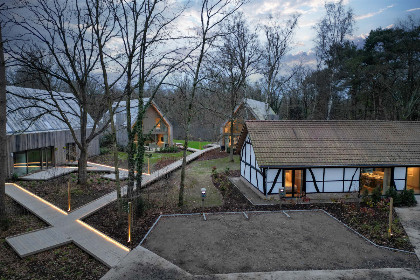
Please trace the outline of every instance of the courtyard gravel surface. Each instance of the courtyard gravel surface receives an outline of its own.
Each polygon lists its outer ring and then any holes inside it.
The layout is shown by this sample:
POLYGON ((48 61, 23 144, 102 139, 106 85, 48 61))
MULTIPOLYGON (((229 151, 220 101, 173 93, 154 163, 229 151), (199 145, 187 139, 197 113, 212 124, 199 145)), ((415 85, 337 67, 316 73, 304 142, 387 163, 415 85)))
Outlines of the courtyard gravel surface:
POLYGON ((188 216, 162 217, 142 245, 148 249, 178 266, 193 274, 213 274, 297 270, 356 269, 368 269, 375 268, 396 267, 420 269, 420 263, 416 255, 392 251, 375 247, 364 240, 324 213, 316 211, 287 212, 290 218, 283 213, 248 213, 249 220, 242 214, 217 214, 207 215, 207 222, 199 215, 188 216))

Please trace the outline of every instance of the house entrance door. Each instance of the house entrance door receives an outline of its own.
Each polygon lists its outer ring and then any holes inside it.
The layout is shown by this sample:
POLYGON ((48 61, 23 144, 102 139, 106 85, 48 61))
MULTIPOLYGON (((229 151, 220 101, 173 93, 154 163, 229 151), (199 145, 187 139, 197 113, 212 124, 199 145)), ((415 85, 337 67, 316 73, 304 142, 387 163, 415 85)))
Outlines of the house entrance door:
POLYGON ((301 169, 293 169, 289 170, 284 170, 284 175, 285 177, 283 181, 286 194, 286 197, 297 197, 301 195, 303 184, 303 170, 301 169))

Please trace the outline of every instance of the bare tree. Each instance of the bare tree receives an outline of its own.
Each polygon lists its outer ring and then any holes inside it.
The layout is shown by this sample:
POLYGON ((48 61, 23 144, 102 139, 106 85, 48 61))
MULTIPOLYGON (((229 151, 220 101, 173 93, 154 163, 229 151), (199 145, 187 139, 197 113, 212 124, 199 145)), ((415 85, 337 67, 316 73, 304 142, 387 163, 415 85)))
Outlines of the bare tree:
POLYGON ((323 65, 325 65, 329 61, 331 65, 331 79, 327 112, 326 118, 328 121, 331 117, 331 111, 333 103, 335 77, 337 70, 336 60, 338 55, 337 50, 344 44, 347 35, 351 35, 353 31, 354 17, 351 7, 346 10, 342 0, 336 3, 332 2, 328 3, 326 1, 325 6, 326 14, 318 23, 315 28, 317 35, 315 39, 316 47, 316 53, 318 60, 318 68, 323 65))
MULTIPOLYGON (((263 50, 263 62, 261 71, 263 75, 263 85, 266 96, 266 103, 276 108, 280 108, 278 102, 281 98, 279 91, 282 84, 280 69, 281 69, 281 61, 286 53, 289 49, 300 15, 295 14, 283 23, 272 19, 267 25, 263 26, 266 41, 263 50)), ((290 77, 286 79, 287 81, 290 77)))
POLYGON ((6 170, 7 162, 6 145, 7 141, 6 130, 6 124, 7 120, 6 113, 6 74, 5 68, 6 68, 4 55, 3 48, 2 29, 2 25, 0 21, 0 143, 2 143, 0 146, 0 228, 4 227, 7 223, 7 219, 5 205, 5 192, 6 170))
MULTIPOLYGON (((78 182, 86 185, 87 177, 87 161, 89 144, 107 127, 99 125, 99 118, 93 120, 93 127, 89 132, 87 128, 88 120, 88 107, 91 93, 89 89, 89 83, 94 76, 93 72, 97 69, 99 57, 97 50, 97 42, 92 31, 92 23, 89 17, 89 8, 90 2, 82 3, 78 1, 73 2, 56 0, 47 3, 41 0, 34 1, 22 1, 26 6, 18 12, 11 13, 10 17, 16 27, 14 36, 18 39, 8 46, 7 52, 17 65, 36 71, 41 77, 40 81, 48 81, 43 85, 50 93, 49 99, 53 102, 47 106, 57 105, 55 117, 66 123, 80 152, 78 163, 78 182), (75 100, 80 107, 72 112, 66 112, 59 108, 56 98, 68 98, 53 92, 52 85, 47 82, 51 79, 42 79, 42 77, 49 77, 62 82, 73 95, 75 100), (68 119, 68 113, 76 114, 79 119, 79 124, 75 127, 68 119)), ((43 100, 35 100, 39 104, 43 100)))
POLYGON ((208 51, 212 46, 215 39, 221 35, 216 29, 223 21, 237 11, 242 5, 244 1, 224 0, 219 0, 215 1, 207 0, 203 0, 201 5, 200 20, 201 25, 197 37, 199 47, 196 56, 187 65, 187 66, 192 74, 191 83, 191 88, 188 97, 186 112, 186 119, 184 144, 185 148, 183 154, 183 159, 181 171, 181 177, 178 206, 183 206, 184 202, 185 173, 187 152, 190 126, 193 115, 194 104, 196 101, 195 97, 200 83, 203 79, 201 71, 203 61, 208 51))
POLYGON ((128 169, 129 169, 127 198, 139 205, 141 198, 142 173, 144 161, 144 143, 149 131, 144 131, 142 123, 146 111, 168 76, 176 70, 189 55, 190 50, 185 52, 185 48, 177 43, 184 37, 177 35, 174 24, 184 10, 184 6, 165 0, 152 0, 136 1, 125 1, 113 2, 114 15, 120 31, 120 39, 123 43, 125 72, 124 94, 126 101, 126 120, 128 139, 128 169), (137 116, 131 116, 132 98, 138 98, 137 116), (147 90, 148 102, 143 102, 147 90), (135 182, 137 187, 134 189, 135 182))
POLYGON ((223 115, 230 125, 230 161, 233 162, 234 136, 234 122, 237 117, 235 114, 235 110, 242 101, 244 97, 244 92, 246 89, 246 84, 248 77, 257 72, 257 65, 261 57, 261 54, 256 32, 252 32, 249 28, 242 13, 238 13, 223 26, 220 45, 209 60, 207 64, 210 71, 211 87, 216 84, 216 93, 226 106, 222 112, 219 108, 213 108, 213 112, 223 115))

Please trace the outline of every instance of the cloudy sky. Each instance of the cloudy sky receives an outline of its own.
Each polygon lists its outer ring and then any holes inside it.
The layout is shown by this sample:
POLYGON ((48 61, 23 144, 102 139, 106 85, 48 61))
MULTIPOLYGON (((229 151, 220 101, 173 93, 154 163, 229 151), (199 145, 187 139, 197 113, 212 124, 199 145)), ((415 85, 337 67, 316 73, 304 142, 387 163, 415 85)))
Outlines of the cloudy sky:
MULTIPOLYGON (((295 38, 295 43, 288 55, 287 60, 293 60, 306 56, 309 60, 313 55, 312 50, 313 46, 314 32, 313 28, 315 24, 324 14, 324 0, 250 0, 252 1, 241 8, 251 22, 260 22, 267 18, 269 14, 286 16, 298 12, 301 16, 295 38)), ((370 30, 375 29, 380 27, 385 28, 390 27, 400 19, 404 19, 410 14, 417 18, 420 18, 420 1, 410 0, 345 0, 344 2, 347 6, 352 8, 355 16, 355 24, 354 39, 359 40, 364 38, 369 34, 370 30)))

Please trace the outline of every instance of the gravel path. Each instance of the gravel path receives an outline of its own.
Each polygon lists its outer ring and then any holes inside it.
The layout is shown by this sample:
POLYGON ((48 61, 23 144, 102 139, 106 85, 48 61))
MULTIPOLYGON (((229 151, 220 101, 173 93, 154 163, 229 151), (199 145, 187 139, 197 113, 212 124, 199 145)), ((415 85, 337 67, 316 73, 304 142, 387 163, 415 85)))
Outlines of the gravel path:
POLYGON ((180 267, 193 274, 208 274, 300 270, 355 269, 366 268, 401 267, 420 269, 420 263, 416 256, 374 247, 322 212, 287 212, 291 218, 282 213, 251 213, 248 220, 241 214, 225 214, 207 215, 207 221, 203 221, 201 216, 189 216, 163 217, 152 231, 143 246, 180 267))

